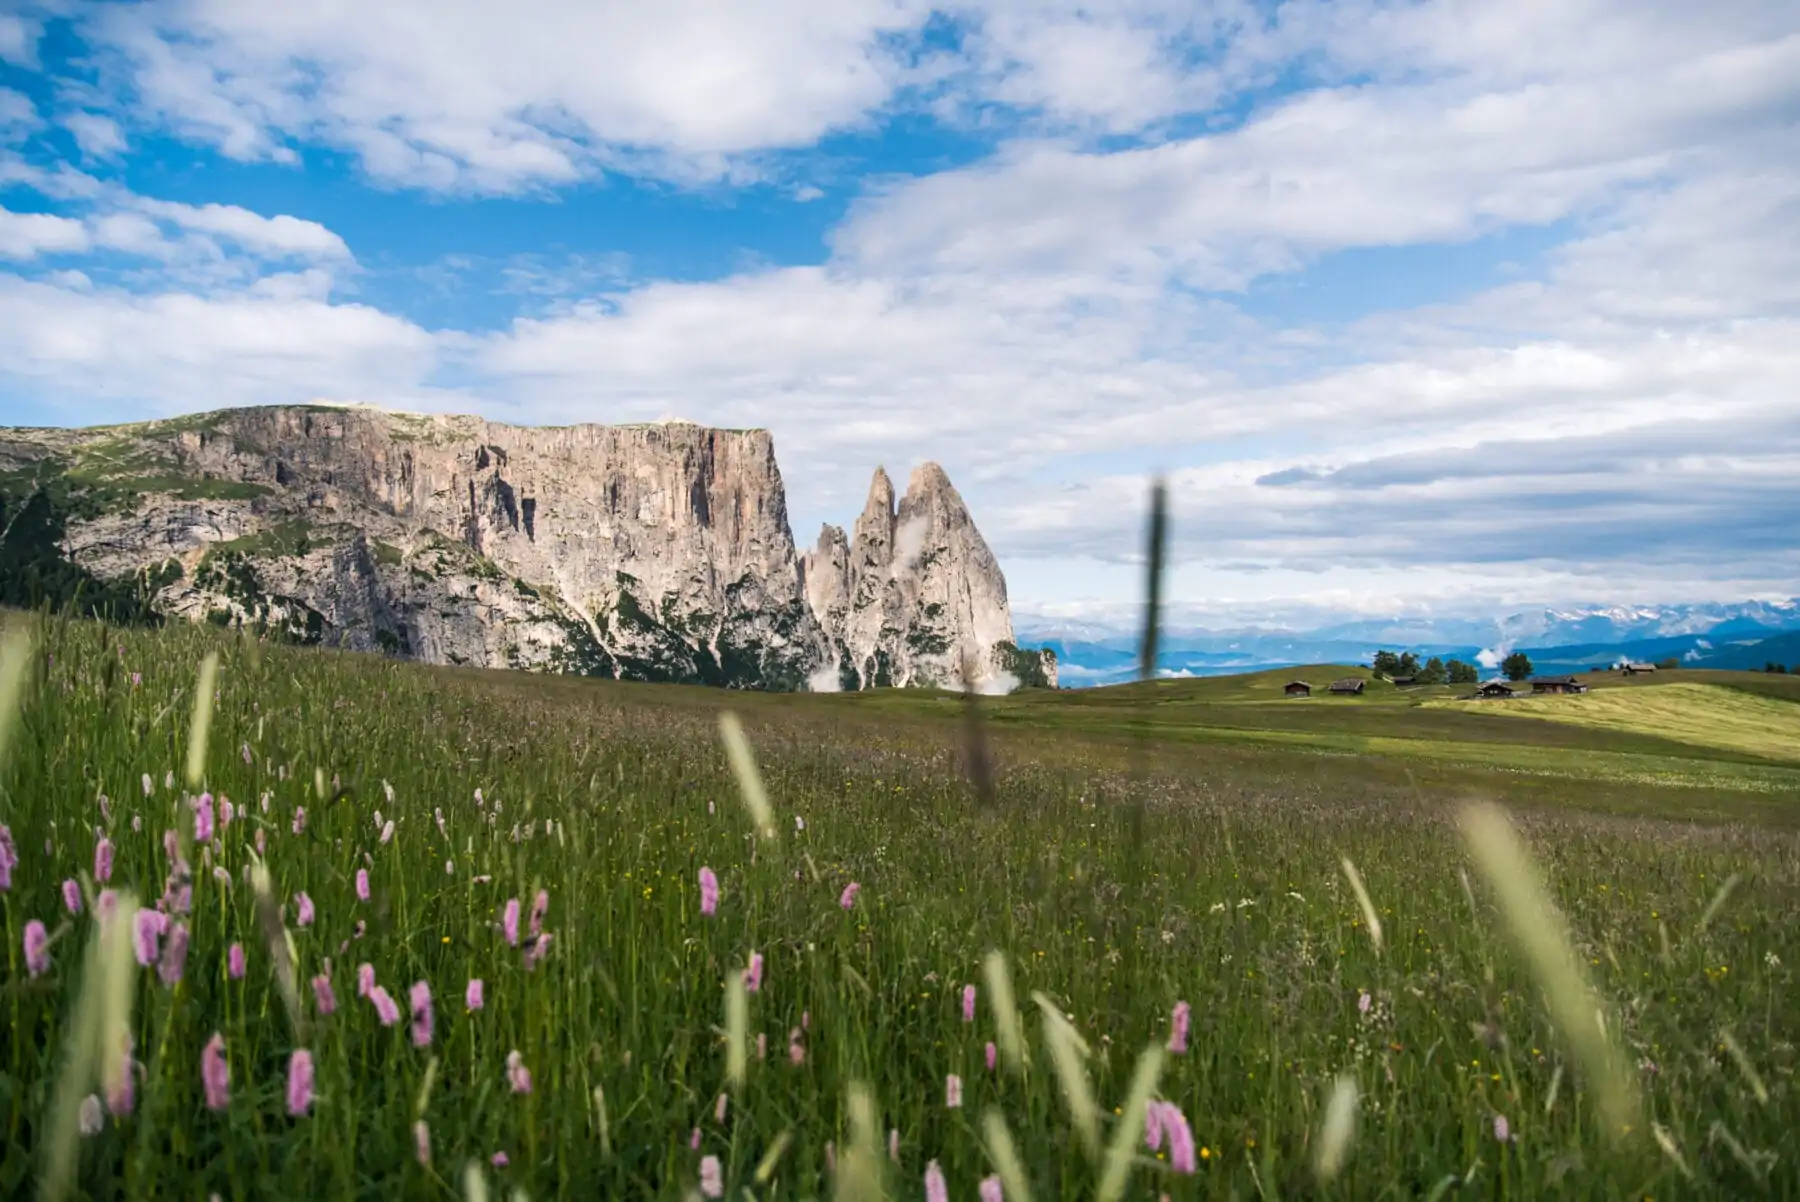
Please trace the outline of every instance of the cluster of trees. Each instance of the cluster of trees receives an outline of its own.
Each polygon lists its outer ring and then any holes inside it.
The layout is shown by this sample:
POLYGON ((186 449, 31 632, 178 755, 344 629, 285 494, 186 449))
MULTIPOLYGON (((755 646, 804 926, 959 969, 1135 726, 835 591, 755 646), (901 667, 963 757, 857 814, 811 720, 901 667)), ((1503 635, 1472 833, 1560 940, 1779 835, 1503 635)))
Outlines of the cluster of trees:
POLYGON ((1766 673, 1781 674, 1785 674, 1789 671, 1788 666, 1771 661, 1765 664, 1764 670, 1766 673))
POLYGON ((1421 684, 1452 684, 1473 683, 1478 680, 1478 672, 1474 666, 1455 659, 1446 662, 1435 655, 1421 663, 1415 653, 1409 651, 1398 653, 1382 650, 1375 653, 1371 666, 1379 677, 1413 677, 1421 684))

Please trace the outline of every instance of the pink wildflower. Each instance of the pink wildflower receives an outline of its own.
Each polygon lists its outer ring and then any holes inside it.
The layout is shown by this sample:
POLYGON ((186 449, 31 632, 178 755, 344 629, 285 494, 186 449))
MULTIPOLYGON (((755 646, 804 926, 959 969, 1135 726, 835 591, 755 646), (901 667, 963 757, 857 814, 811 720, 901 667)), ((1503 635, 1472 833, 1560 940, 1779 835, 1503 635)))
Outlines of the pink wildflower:
POLYGON ((715 1121, 719 1124, 724 1124, 728 1112, 729 1102, 729 1094, 722 1093, 718 1098, 715 1105, 715 1121))
POLYGON ((134 1108, 135 1094, 135 1072, 136 1062, 131 1058, 132 1043, 130 1035, 126 1033, 121 1036, 124 1054, 120 1061, 120 1072, 118 1078, 105 1083, 107 1109, 110 1114, 121 1117, 130 1114, 134 1108))
POLYGON ((384 988, 378 985, 370 989, 369 999, 375 1006, 379 1019, 383 1026, 392 1026, 400 1019, 400 1012, 397 1004, 384 988))
POLYGON ((413 1133, 415 1144, 415 1154, 419 1163, 424 1166, 429 1166, 431 1158, 430 1129, 425 1121, 419 1120, 413 1124, 413 1133))
POLYGON ((977 989, 973 984, 966 984, 962 991, 962 1022, 967 1023, 973 1023, 976 1011, 977 989))
POLYGON ((71 915, 77 915, 81 913, 82 907, 82 898, 78 882, 71 878, 64 881, 62 885, 62 895, 65 907, 71 915))
POLYGON ((242 943, 233 943, 228 950, 228 972, 231 979, 236 980, 242 979, 246 970, 246 955, 242 943))
POLYGON ((102 1129, 104 1120, 100 1098, 94 1094, 89 1094, 81 1102, 78 1115, 78 1125, 82 1137, 90 1137, 98 1134, 102 1129))
POLYGON ((18 864, 16 846, 8 826, 0 823, 0 891, 10 890, 13 870, 18 864))
POLYGON ((700 904, 701 912, 704 916, 712 916, 716 911, 720 895, 719 883, 716 876, 711 868, 703 866, 699 871, 700 904))
POLYGON ((379 842, 385 845, 391 841, 395 832, 395 825, 394 821, 390 819, 385 824, 381 832, 379 842))
POLYGON ((530 1072, 524 1065, 521 1053, 515 1049, 509 1052, 506 1062, 507 1077, 512 1092, 516 1094, 528 1094, 532 1092, 532 1080, 530 1072))
POLYGON ((97 882, 102 883, 109 882, 113 871, 114 847, 109 839, 102 837, 97 842, 94 855, 94 877, 97 882))
POLYGON ((202 1075, 206 1104, 211 1109, 217 1111, 225 1108, 229 1100, 229 1067, 224 1054, 224 1040, 216 1031, 203 1050, 202 1063, 202 1075))
POLYGON ((358 868, 355 878, 355 889, 358 899, 363 902, 369 901, 371 896, 370 882, 367 869, 358 868))
POLYGON ((254 841, 257 852, 260 857, 266 855, 266 828, 258 827, 255 832, 255 837, 254 841))
POLYGON ((978 1187, 978 1191, 980 1202, 1004 1202, 1004 1193, 1000 1178, 996 1175, 992 1175, 981 1180, 978 1187))
POLYGON ((144 796, 147 798, 152 797, 154 788, 152 778, 147 772, 141 775, 141 785, 144 796))
POLYGON ((531 939, 526 958, 527 969, 532 968, 546 956, 552 941, 552 932, 544 932, 531 939))
POLYGON ((1510 1126, 1505 1114, 1495 1114, 1493 1122, 1494 1138, 1500 1142, 1508 1142, 1511 1138, 1510 1126))
POLYGON ((430 988, 427 981, 421 980, 411 986, 409 999, 413 1018, 412 1041, 415 1047, 428 1047, 432 1040, 434 1023, 430 988))
POLYGON ((534 936, 539 935, 543 929, 543 921, 546 916, 549 903, 549 895, 547 890, 540 890, 535 897, 529 923, 529 931, 534 936))
POLYGON ((153 909, 141 909, 136 912, 134 924, 134 947, 137 961, 140 966, 149 967, 157 961, 160 940, 167 922, 167 916, 153 909))
POLYGON ((492 1154, 490 1162, 494 1168, 505 1168, 509 1163, 509 1159, 508 1154, 502 1150, 492 1154))
POLYGON ((1187 1001, 1177 1001, 1173 1011, 1168 1049, 1172 1054, 1181 1055, 1187 1053, 1191 1008, 1187 1001))
POLYGON ((309 896, 304 892, 298 892, 294 898, 296 910, 295 925, 301 928, 309 927, 313 924, 315 917, 315 907, 309 896))
POLYGON ((358 967, 358 996, 367 997, 374 988, 376 980, 375 972, 371 964, 365 962, 358 967))
POLYGON ((764 964, 764 957, 759 953, 753 952, 750 957, 747 971, 745 977, 745 988, 747 993, 756 993, 760 991, 762 980, 764 964))
POLYGON ((182 979, 190 936, 189 929, 185 923, 174 923, 168 934, 168 940, 163 949, 158 968, 159 976, 165 986, 173 986, 182 979))
POLYGON ((898 1164, 900 1159, 900 1136, 897 1128, 890 1128, 888 1140, 888 1153, 891 1161, 898 1164))
POLYGON ((503 934, 509 945, 517 947, 519 937, 520 903, 516 897, 508 900, 504 909, 502 922, 503 934))
POLYGON ((328 975, 321 974, 312 978, 312 986, 315 998, 316 1009, 321 1016, 331 1015, 336 1009, 335 995, 328 975))
POLYGON ((236 812, 234 805, 228 798, 220 797, 220 817, 219 826, 222 831, 231 824, 234 819, 236 812))
POLYGON ((243 763, 247 765, 252 764, 252 754, 247 742, 241 745, 240 752, 243 763))
POLYGON ((766 1059, 767 1051, 767 1033, 759 1033, 757 1039, 757 1057, 759 1061, 766 1059))
POLYGON ((181 859, 178 833, 173 830, 165 830, 163 837, 163 845, 166 857, 174 864, 181 864, 181 859))
POLYGON ((853 881, 846 886, 841 895, 839 903, 842 909, 849 911, 854 906, 857 896, 860 891, 860 884, 853 881))
POLYGON ((48 951, 48 936, 46 928, 42 921, 34 919, 26 923, 23 934, 23 948, 29 974, 32 978, 38 976, 49 970, 50 958, 48 951))
POLYGON ((700 1148, 702 1140, 702 1133, 699 1127, 694 1127, 690 1134, 689 1144, 690 1150, 696 1151, 700 1148))
POLYGON ((478 978, 471 978, 467 984, 465 994, 465 1006, 470 1011, 478 1011, 484 1009, 484 988, 483 981, 478 978))
POLYGON ((1358 1000, 1358 1008, 1360 1013, 1367 1014, 1371 1010, 1372 1004, 1371 994, 1365 992, 1360 992, 1358 1000))
POLYGON ((196 842, 204 844, 211 842, 214 834, 214 808, 212 796, 208 793, 203 793, 194 802, 194 837, 196 842))
POLYGON ((924 1176, 924 1183, 926 1202, 948 1202, 947 1182, 937 1160, 932 1160, 928 1162, 924 1176))
POLYGON ((305 1049, 296 1049, 291 1054, 287 1080, 287 1108, 290 1116, 301 1116, 308 1112, 312 1103, 314 1087, 314 1068, 311 1052, 305 1049))
POLYGON ((806 1053, 804 1045, 800 1042, 799 1031, 797 1027, 790 1035, 789 1053, 790 1061, 793 1065, 798 1066, 804 1063, 806 1053))
POLYGON ((946 1078, 946 1107, 950 1109, 961 1108, 963 1099, 963 1084, 959 1075, 949 1074, 946 1078))
POLYGON ((703 1195, 708 1198, 719 1198, 723 1196, 724 1190, 721 1166, 717 1156, 709 1155, 702 1159, 700 1167, 700 1188, 703 1195))
POLYGON ((995 1069, 997 1056, 997 1050, 995 1044, 990 1041, 985 1045, 985 1062, 987 1070, 991 1072, 995 1069))
POLYGON ((810 1010, 803 1010, 801 1021, 801 1026, 803 1030, 810 1030, 810 1010))
POLYGON ((292 821, 291 830, 294 835, 299 835, 305 830, 307 821, 305 807, 297 807, 292 821))
POLYGON ((96 918, 103 923, 111 921, 116 913, 117 905, 117 893, 110 889, 103 889, 95 900, 95 908, 96 918))

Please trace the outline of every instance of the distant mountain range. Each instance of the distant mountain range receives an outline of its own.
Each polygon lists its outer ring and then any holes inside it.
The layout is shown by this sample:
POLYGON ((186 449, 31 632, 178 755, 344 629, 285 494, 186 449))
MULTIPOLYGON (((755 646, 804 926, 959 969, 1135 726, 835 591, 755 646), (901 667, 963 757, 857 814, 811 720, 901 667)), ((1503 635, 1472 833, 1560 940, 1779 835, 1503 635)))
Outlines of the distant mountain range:
MULTIPOLYGON (((1761 669, 1769 660, 1800 668, 1800 598, 1786 600, 1686 605, 1547 608, 1492 618, 1357 618, 1306 630, 1245 627, 1225 630, 1175 627, 1161 632, 1158 665, 1161 675, 1219 675, 1310 663, 1367 663, 1376 650, 1412 651, 1421 657, 1457 658, 1492 669, 1511 650, 1526 650, 1538 671, 1573 672, 1633 659, 1654 661, 1674 657, 1696 668, 1761 669)), ((1066 622, 1015 617, 1021 642, 1055 649, 1062 683, 1068 687, 1096 686, 1135 677, 1140 634, 1099 623, 1066 622)))

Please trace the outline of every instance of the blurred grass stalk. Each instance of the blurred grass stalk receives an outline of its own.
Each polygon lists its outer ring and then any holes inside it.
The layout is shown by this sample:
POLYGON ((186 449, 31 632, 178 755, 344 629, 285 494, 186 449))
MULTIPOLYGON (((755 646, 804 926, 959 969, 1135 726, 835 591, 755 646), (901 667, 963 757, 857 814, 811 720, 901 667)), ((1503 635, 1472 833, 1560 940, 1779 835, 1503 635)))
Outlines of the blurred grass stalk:
POLYGON ((1576 957, 1567 924, 1549 898, 1510 820, 1497 805, 1477 802, 1462 809, 1461 824, 1470 851, 1498 897, 1504 920, 1539 982, 1561 1037, 1566 1040, 1597 1098, 1606 1139, 1621 1143, 1637 1121, 1638 1103, 1635 1084, 1618 1049, 1604 1027, 1599 1006, 1576 957))

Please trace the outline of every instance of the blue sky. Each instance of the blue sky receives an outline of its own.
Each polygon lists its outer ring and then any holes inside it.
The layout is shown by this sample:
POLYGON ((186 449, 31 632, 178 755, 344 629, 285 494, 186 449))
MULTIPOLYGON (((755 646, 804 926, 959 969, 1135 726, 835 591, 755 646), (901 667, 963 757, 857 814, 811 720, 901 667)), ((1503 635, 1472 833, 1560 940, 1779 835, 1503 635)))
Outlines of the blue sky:
POLYGON ((1466 5, 1428 0, 1124 0, 1104 6, 1016 0, 682 0, 663 5, 539 3, 263 6, 205 0, 25 4, 0 17, 0 423, 88 424, 243 404, 332 399, 544 423, 673 417, 774 430, 798 540, 857 513, 872 468, 943 462, 1001 558, 1022 613, 1091 618, 1121 613, 1140 586, 1133 561, 1149 471, 1172 473, 1179 609, 1200 622, 1310 605, 1322 614, 1488 610, 1543 603, 1707 600, 1800 593, 1800 311, 1800 8, 1752 1, 1466 5))

